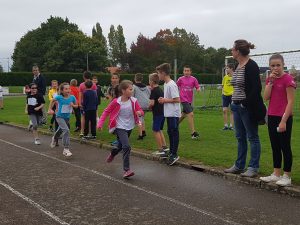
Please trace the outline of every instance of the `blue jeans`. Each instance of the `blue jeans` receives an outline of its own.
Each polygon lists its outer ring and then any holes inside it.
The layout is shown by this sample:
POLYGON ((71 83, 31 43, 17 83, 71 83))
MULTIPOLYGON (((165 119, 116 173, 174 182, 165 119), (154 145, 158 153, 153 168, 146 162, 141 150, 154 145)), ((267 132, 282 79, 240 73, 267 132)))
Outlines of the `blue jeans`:
POLYGON ((170 157, 177 157, 177 153, 179 144, 179 127, 178 129, 179 122, 179 118, 177 117, 167 117, 167 128, 168 126, 167 132, 169 137, 170 147, 170 157))
POLYGON ((246 164, 247 152, 248 145, 247 142, 247 137, 250 143, 251 153, 251 158, 249 164, 248 169, 254 171, 258 173, 261 148, 260 142, 258 134, 258 124, 250 120, 249 111, 245 108, 240 105, 242 104, 235 104, 231 104, 231 109, 233 113, 237 142, 238 140, 238 154, 236 162, 235 161, 235 166, 240 169, 244 169, 246 164))

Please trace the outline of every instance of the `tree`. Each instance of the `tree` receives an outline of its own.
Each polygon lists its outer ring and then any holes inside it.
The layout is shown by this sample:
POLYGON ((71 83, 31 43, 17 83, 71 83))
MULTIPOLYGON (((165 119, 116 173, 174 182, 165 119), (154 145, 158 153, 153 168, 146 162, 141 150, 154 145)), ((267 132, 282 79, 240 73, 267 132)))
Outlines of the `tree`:
POLYGON ((159 58, 160 60, 160 50, 158 44, 152 39, 150 39, 140 34, 137 39, 136 43, 132 43, 130 49, 130 53, 128 58, 129 66, 131 72, 149 72, 154 70, 154 65, 158 65, 160 63, 159 58))
POLYGON ((121 25, 118 25, 117 29, 116 31, 114 25, 111 25, 109 35, 108 33, 109 49, 109 55, 111 63, 114 65, 120 64, 122 68, 126 67, 127 63, 127 51, 125 39, 123 32, 123 29, 121 25))
POLYGON ((0 63, 0 73, 3 73, 4 72, 3 67, 0 63))
POLYGON ((92 38, 99 40, 105 48, 105 49, 107 53, 107 42, 105 36, 103 35, 103 31, 101 25, 100 27, 100 23, 97 22, 95 27, 93 27, 92 32, 92 38))
POLYGON ((41 26, 36 29, 32 30, 28 32, 16 43, 14 51, 12 58, 13 60, 12 71, 30 71, 33 64, 37 64, 44 69, 44 65, 46 62, 45 56, 46 56, 48 51, 58 42, 65 32, 79 32, 78 26, 75 24, 69 22, 68 18, 64 19, 58 17, 54 17, 50 16, 50 18, 46 22, 41 24, 41 26))
POLYGON ((81 32, 66 32, 62 37, 53 47, 46 55, 46 59, 45 67, 47 71, 62 71, 77 72, 81 72, 86 69, 86 58, 88 54, 89 60, 89 70, 94 71, 104 70, 104 68, 108 65, 106 55, 105 48, 100 40, 92 38, 86 36, 81 32))

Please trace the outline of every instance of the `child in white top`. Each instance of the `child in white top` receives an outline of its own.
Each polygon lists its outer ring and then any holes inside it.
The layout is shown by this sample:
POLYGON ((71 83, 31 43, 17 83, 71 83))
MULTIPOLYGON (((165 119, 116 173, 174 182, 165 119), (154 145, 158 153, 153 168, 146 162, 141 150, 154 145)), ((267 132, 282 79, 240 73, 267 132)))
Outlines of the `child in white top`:
POLYGON ((118 143, 118 147, 113 149, 105 161, 109 163, 112 162, 115 156, 121 151, 123 151, 123 165, 124 173, 123 178, 128 178, 134 175, 134 172, 130 168, 130 163, 129 159, 131 148, 129 142, 129 137, 133 128, 134 128, 135 124, 140 124, 139 116, 145 115, 139 104, 136 98, 132 97, 133 89, 133 85, 131 81, 127 80, 123 80, 119 86, 119 91, 123 94, 119 97, 114 99, 113 100, 104 111, 101 116, 97 125, 98 129, 102 130, 103 125, 107 117, 110 116, 109 123, 109 132, 117 135, 118 143))
POLYGON ((169 139, 170 145, 170 153, 169 158, 168 165, 172 165, 180 159, 177 153, 179 144, 179 119, 181 116, 180 100, 178 87, 174 81, 170 78, 170 74, 171 70, 170 64, 164 63, 157 67, 156 67, 160 80, 163 80, 165 82, 164 87, 164 97, 160 97, 158 100, 159 103, 164 105, 164 115, 167 120, 168 132, 169 139))

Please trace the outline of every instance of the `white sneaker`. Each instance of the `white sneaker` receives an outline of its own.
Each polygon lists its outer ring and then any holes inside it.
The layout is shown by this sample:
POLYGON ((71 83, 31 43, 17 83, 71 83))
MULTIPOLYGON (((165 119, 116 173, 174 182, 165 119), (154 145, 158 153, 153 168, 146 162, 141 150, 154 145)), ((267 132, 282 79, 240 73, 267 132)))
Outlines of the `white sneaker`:
POLYGON ((64 147, 63 154, 64 156, 68 157, 72 156, 72 154, 69 149, 65 148, 64 147))
POLYGON ((277 185, 282 186, 291 186, 291 179, 288 175, 284 174, 284 175, 280 177, 280 180, 276 182, 277 185))
POLYGON ((260 181, 261 180, 265 182, 276 182, 280 180, 280 177, 275 175, 273 172, 270 176, 262 177, 260 177, 260 181))
POLYGON ((39 139, 35 139, 34 143, 37 145, 40 145, 41 143, 39 139))
POLYGON ((54 135, 51 140, 50 147, 53 148, 56 146, 56 140, 54 139, 54 135))

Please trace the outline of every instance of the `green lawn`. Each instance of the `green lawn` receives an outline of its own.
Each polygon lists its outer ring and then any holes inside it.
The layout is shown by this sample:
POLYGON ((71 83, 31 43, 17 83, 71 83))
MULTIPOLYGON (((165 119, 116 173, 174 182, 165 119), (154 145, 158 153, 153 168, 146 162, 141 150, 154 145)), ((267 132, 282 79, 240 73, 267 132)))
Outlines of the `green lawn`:
MULTIPOLYGON (((210 110, 195 110, 195 125, 200 134, 200 140, 191 140, 190 133, 186 120, 180 126, 180 138, 179 155, 183 158, 201 162, 206 165, 224 168, 233 165, 237 152, 237 144, 233 131, 222 131, 223 124, 221 108, 210 110)), ((24 114, 25 98, 23 95, 18 97, 5 97, 4 101, 5 109, 0 111, 0 121, 11 122, 24 125, 28 125, 28 117, 24 114)), ((294 118, 292 142, 292 146, 294 155, 293 168, 293 182, 300 184, 300 142, 295 139, 300 136, 300 121, 299 110, 296 110, 294 118)), ((261 167, 260 172, 263 174, 270 174, 272 171, 272 155, 266 126, 260 126, 259 132, 262 146, 261 159, 261 167)), ((134 130, 131 137, 131 143, 133 147, 149 153, 157 149, 151 130, 151 123, 152 113, 146 113, 146 125, 147 137, 142 141, 137 141, 137 130, 134 130)), ((104 143, 108 143, 114 139, 113 135, 109 134, 106 128, 102 132, 97 134, 98 139, 104 143)), ((204 98, 203 93, 198 93, 196 96, 196 102, 201 102, 200 98, 204 98)), ((104 100, 99 111, 101 113, 108 102, 104 100)), ((71 124, 71 130, 74 130, 74 117, 72 117, 71 124)), ((74 136, 79 134, 72 133, 74 136)), ((165 135, 167 139, 166 132, 165 135)))

